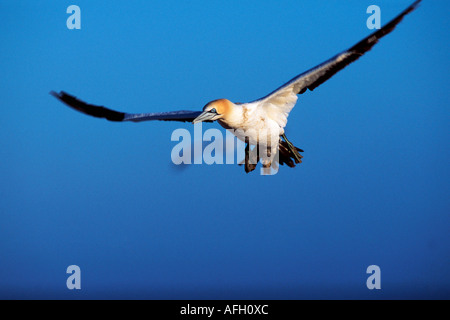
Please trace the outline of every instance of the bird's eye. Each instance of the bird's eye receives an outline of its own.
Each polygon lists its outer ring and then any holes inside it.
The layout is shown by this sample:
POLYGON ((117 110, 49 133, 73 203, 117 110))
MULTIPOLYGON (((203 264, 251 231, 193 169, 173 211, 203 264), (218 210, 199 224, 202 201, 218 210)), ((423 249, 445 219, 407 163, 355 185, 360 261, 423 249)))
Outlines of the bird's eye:
POLYGON ((217 112, 215 108, 214 108, 209 111, 212 113, 217 113, 217 112))

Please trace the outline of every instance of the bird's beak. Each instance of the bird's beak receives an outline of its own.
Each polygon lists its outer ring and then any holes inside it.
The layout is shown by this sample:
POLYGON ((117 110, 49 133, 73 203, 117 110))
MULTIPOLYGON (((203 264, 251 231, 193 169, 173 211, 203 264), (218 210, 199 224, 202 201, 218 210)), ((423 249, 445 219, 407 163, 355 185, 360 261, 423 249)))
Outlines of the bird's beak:
POLYGON ((206 112, 202 112, 199 116, 194 119, 192 123, 194 124, 198 122, 207 121, 212 121, 216 119, 214 119, 217 115, 218 114, 214 113, 208 111, 204 111, 206 112))

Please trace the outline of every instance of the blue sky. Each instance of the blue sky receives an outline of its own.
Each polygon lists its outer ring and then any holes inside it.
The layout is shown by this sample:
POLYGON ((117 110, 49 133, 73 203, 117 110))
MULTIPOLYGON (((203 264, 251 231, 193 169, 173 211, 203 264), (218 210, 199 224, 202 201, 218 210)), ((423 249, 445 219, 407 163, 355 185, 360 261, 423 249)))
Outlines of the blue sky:
MULTIPOLYGON (((181 109, 200 110, 208 101, 222 97, 241 103, 262 97, 292 77, 324 61, 368 35, 366 7, 376 3, 381 9, 382 25, 406 8, 413 1, 293 1, 159 1, 112 2, 108 1, 0 1, 1 44, 0 59, 2 74, 0 81, 1 125, 0 146, 0 298, 124 299, 347 299, 450 298, 449 132, 449 91, 448 1, 426 1, 372 50, 313 92, 301 95, 289 118, 286 135, 304 151, 304 162, 294 169, 284 167, 274 176, 247 174, 237 165, 192 165, 177 167, 171 163, 172 131, 180 127, 194 132, 191 124, 159 122, 133 123, 113 123, 76 113, 49 95, 49 90, 64 90, 89 102, 128 112, 154 112, 181 109), (366 267, 375 264, 381 267, 381 290, 366 289, 366 267), (81 268, 81 290, 66 289, 66 267, 75 264, 81 268), (81 7, 81 30, 66 29, 67 7, 73 3, 81 7)), ((203 129, 220 128, 218 124, 204 124, 203 129)))

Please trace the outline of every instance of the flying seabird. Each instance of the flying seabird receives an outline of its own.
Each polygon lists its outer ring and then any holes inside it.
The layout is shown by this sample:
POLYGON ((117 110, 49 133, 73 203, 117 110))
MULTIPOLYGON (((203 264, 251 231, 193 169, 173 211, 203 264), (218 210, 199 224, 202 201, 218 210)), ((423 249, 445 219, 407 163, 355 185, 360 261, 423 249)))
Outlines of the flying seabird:
POLYGON ((301 162, 303 150, 296 147, 287 139, 284 131, 289 113, 297 102, 298 94, 303 94, 308 90, 312 91, 348 65, 358 59, 367 52, 384 36, 394 30, 396 26, 406 15, 414 10, 422 0, 417 0, 394 19, 350 48, 313 68, 295 77, 266 96, 248 103, 234 103, 226 99, 217 99, 206 104, 202 111, 176 111, 156 113, 143 113, 137 114, 120 112, 103 107, 86 103, 63 91, 59 93, 52 91, 50 93, 64 103, 76 110, 88 115, 113 121, 128 121, 137 122, 154 120, 190 122, 195 123, 205 121, 218 121, 221 126, 231 131, 240 139, 246 143, 245 171, 249 172, 255 169, 257 163, 260 159, 265 168, 270 167, 272 160, 265 160, 260 149, 265 148, 269 157, 276 154, 279 165, 287 164, 290 168, 301 162), (250 152, 250 145, 255 146, 256 152, 250 152))

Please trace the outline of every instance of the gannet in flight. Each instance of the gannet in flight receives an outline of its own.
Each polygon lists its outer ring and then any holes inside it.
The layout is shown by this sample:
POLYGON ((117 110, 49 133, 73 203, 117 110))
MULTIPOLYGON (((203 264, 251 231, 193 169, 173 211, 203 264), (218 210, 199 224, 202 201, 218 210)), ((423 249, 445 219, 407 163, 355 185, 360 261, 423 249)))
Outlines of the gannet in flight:
MULTIPOLYGON (((247 103, 234 103, 226 99, 220 99, 207 103, 202 111, 178 111, 154 113, 133 114, 115 111, 107 108, 86 103, 69 94, 62 91, 58 94, 52 90, 51 94, 67 105, 85 114, 113 121, 131 121, 135 122, 155 120, 191 122, 195 123, 203 121, 218 121, 221 126, 233 132, 238 138, 246 142, 245 172, 249 172, 255 169, 260 155, 257 147, 256 161, 250 161, 250 149, 250 145, 257 145, 266 148, 268 154, 278 154, 278 164, 285 164, 292 167, 301 162, 301 149, 295 147, 287 138, 284 131, 289 113, 297 102, 297 94, 303 94, 307 89, 311 91, 329 79, 335 74, 359 58, 368 51, 384 36, 392 31, 405 15, 413 11, 422 0, 417 0, 400 14, 380 29, 376 31, 353 46, 319 65, 295 77, 269 94, 257 100, 247 103), (277 139, 271 139, 274 135, 277 139)), ((267 167, 272 163, 265 161, 262 166, 267 167)))

